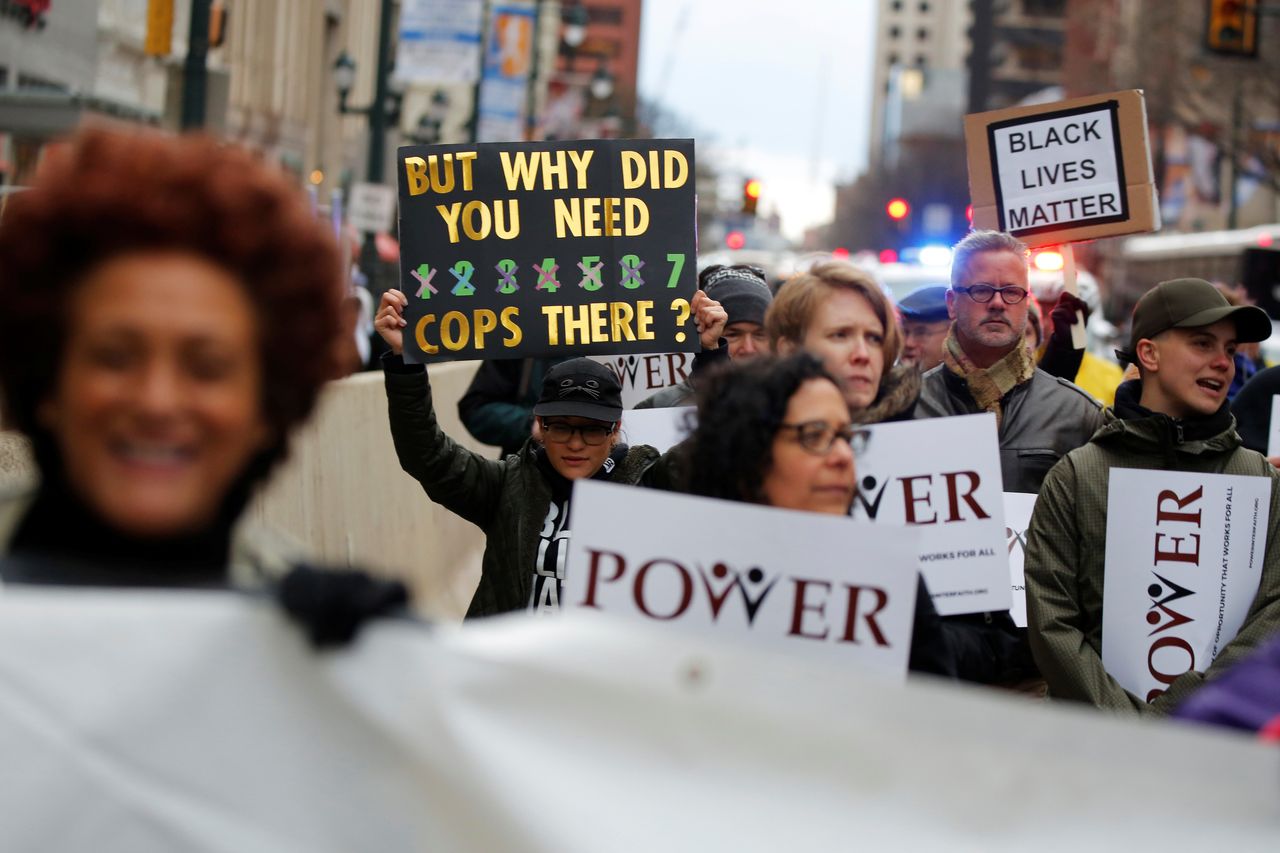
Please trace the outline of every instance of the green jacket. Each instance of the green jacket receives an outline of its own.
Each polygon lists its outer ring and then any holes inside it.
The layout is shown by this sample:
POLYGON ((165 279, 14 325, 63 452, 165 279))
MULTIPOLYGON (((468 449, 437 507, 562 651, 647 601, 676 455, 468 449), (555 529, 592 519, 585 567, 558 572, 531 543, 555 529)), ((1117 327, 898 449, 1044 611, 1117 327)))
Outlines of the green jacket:
MULTIPOLYGON (((551 502, 551 488, 537 466, 533 440, 526 441, 520 452, 498 460, 490 460, 456 443, 440 429, 433 408, 429 381, 422 365, 405 365, 400 358, 388 356, 383 361, 391 433, 402 469, 417 479, 430 499, 479 527, 486 535, 481 579, 465 616, 472 618, 525 609, 529 603, 540 532, 551 502)), ((653 447, 633 446, 611 476, 613 482, 670 489, 677 480, 675 454, 660 455, 653 447)))
POLYGON ((1176 423, 1165 415, 1123 420, 1108 407, 1104 424, 1087 444, 1069 453, 1048 472, 1039 494, 1028 535, 1025 568, 1029 634, 1032 651, 1054 697, 1089 703, 1101 708, 1150 714, 1166 714, 1192 691, 1239 660, 1280 626, 1280 490, 1276 487, 1280 476, 1262 455, 1242 447, 1233 417, 1229 428, 1205 440, 1180 441, 1176 423), (1149 704, 1124 689, 1106 672, 1101 659, 1103 596, 1109 474, 1112 467, 1169 470, 1269 477, 1272 482, 1269 527, 1259 589, 1241 630, 1204 672, 1190 671, 1176 679, 1165 693, 1149 704))

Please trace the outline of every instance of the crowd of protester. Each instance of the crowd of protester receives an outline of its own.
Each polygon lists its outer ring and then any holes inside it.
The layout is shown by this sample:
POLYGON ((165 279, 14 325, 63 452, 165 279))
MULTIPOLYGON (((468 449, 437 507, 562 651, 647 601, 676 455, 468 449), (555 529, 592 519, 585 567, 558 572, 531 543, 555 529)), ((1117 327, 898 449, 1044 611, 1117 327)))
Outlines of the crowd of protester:
MULTIPOLYGON (((872 276, 845 260, 819 262, 772 291, 762 271, 742 265, 703 269, 691 308, 703 349, 688 379, 645 402, 650 407, 696 404, 697 424, 686 441, 665 452, 623 441, 621 385, 612 370, 586 357, 485 364, 461 405, 468 428, 504 451, 496 460, 463 448, 440 429, 425 368, 402 359, 405 294, 383 293, 376 316, 392 438, 401 465, 434 501, 477 525, 487 536, 481 577, 466 618, 560 608, 575 481, 589 478, 808 512, 849 514, 858 489, 857 456, 870 424, 981 413, 995 416, 1004 490, 1038 494, 1026 556, 1028 629, 1016 629, 1007 612, 939 617, 920 577, 910 669, 1128 713, 1178 715, 1256 730, 1275 727, 1280 705, 1275 692, 1280 621, 1280 475, 1263 454, 1277 369, 1261 369, 1254 345, 1272 333, 1267 314, 1203 280, 1181 279, 1155 284, 1136 306, 1123 359, 1137 375, 1119 383, 1118 369, 1071 345, 1070 327, 1098 306, 1065 290, 1032 294, 1025 247, 1008 234, 975 230, 956 245, 949 284, 913 292, 895 306, 872 276), (1241 630, 1206 669, 1184 673, 1153 703, 1122 688, 1102 664, 1101 637, 1108 473, 1117 467, 1193 471, 1267 477, 1272 495, 1261 581, 1241 630)), ((287 453, 291 434, 311 413, 321 388, 351 357, 340 348, 346 287, 333 237, 286 180, 244 152, 208 141, 92 130, 50 158, 34 187, 9 202, 0 227, 0 402, 7 424, 29 437, 41 478, 36 489, 0 499, 0 579, 7 583, 271 588, 319 643, 348 638, 362 619, 401 608, 406 591, 357 572, 320 571, 244 519, 248 499, 287 453)))

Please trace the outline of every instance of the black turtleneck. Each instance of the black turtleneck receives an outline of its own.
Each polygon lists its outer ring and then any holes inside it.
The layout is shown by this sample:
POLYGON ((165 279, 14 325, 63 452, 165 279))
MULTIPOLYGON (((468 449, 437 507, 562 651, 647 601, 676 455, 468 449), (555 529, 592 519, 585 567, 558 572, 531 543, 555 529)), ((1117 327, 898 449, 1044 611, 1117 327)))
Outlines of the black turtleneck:
POLYGON ((179 587, 226 587, 232 527, 247 502, 249 487, 243 482, 232 489, 213 523, 196 532, 178 536, 142 539, 116 530, 78 496, 57 472, 45 478, 32 504, 16 530, 2 571, 5 582, 56 585, 179 587))

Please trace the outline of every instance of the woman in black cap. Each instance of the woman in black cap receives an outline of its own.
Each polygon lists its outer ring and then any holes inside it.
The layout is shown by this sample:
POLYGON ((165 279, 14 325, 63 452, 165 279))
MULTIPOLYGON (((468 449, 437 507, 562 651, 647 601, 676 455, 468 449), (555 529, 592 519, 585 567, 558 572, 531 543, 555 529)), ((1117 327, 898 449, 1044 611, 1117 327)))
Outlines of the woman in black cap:
MULTIPOLYGON (((471 618, 524 609, 539 613, 558 610, 568 548, 571 486, 573 480, 589 478, 661 488, 671 488, 676 480, 675 461, 646 445, 631 447, 620 443, 621 387, 611 370, 587 358, 570 358, 547 372, 534 411, 534 434, 517 453, 492 461, 457 444, 441 430, 434 413, 429 382, 424 365, 405 363, 401 357, 406 296, 396 289, 383 295, 374 326, 393 351, 382 357, 392 435, 401 467, 419 481, 431 499, 481 528, 487 536, 481 579, 465 616, 471 618)), ((724 310, 700 291, 690 305, 705 347, 717 343, 724 324, 724 310)))

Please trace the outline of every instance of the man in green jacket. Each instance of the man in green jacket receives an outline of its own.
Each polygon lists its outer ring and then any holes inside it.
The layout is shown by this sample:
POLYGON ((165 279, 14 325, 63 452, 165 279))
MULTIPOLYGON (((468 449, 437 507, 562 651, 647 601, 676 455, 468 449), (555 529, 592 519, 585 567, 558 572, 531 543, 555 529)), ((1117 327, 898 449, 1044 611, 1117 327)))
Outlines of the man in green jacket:
POLYGON ((1272 332, 1268 316, 1256 307, 1231 307, 1212 285, 1197 278, 1163 282, 1142 297, 1135 309, 1129 351, 1117 354, 1138 366, 1141 378, 1121 384, 1114 407, 1105 411, 1105 423, 1089 443, 1067 454, 1048 474, 1038 497, 1029 532, 1025 565, 1029 635, 1033 656, 1047 681, 1050 695, 1113 710, 1163 714, 1280 628, 1280 476, 1260 453, 1243 448, 1225 396, 1234 372, 1233 355, 1237 344, 1263 340, 1272 332), (1149 704, 1124 688, 1105 670, 1102 658, 1102 625, 1108 488, 1111 468, 1173 470, 1270 478, 1271 496, 1265 555, 1259 587, 1240 631, 1203 672, 1191 670, 1179 676, 1149 704))

